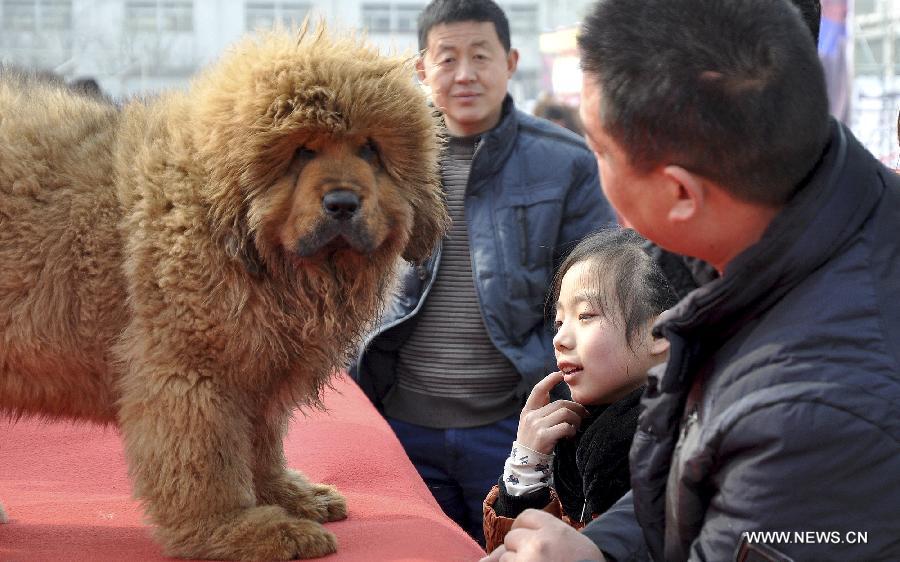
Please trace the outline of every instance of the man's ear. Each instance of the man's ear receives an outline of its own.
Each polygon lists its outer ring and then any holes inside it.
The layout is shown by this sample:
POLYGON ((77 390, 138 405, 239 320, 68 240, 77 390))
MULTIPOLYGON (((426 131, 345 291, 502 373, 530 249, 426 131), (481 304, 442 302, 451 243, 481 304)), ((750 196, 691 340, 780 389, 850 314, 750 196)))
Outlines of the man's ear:
POLYGON ((668 352, 670 345, 667 339, 662 337, 656 337, 654 336, 651 343, 650 352, 653 357, 658 358, 663 358, 668 352))
POLYGON ((660 323, 664 318, 672 315, 671 309, 667 309, 649 320, 646 327, 650 334, 651 341, 649 350, 650 354, 654 361, 661 362, 666 360, 670 345, 668 340, 663 337, 658 337, 652 333, 652 327, 660 323))
POLYGON ((517 49, 511 48, 507 56, 507 63, 508 77, 511 77, 514 73, 516 71, 519 58, 519 53, 517 49))
POLYGON ((426 83, 425 63, 424 58, 424 53, 416 58, 415 67, 416 75, 419 81, 423 83, 426 83))
POLYGON ((673 222, 686 222, 696 217, 702 208, 705 200, 705 185, 700 177, 680 166, 670 165, 663 168, 663 174, 669 181, 670 187, 673 191, 673 202, 668 213, 668 219, 673 222))

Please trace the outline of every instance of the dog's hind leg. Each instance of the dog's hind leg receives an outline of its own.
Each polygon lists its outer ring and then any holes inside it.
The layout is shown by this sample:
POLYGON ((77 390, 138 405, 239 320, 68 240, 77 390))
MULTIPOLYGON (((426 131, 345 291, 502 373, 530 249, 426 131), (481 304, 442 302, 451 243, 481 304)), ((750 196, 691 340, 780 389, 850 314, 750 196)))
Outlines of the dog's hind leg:
POLYGON ((1 502, 0 505, 0 524, 3 524, 8 522, 8 518, 3 506, 1 502))
POLYGON ((347 515, 347 506, 344 497, 332 486, 309 482, 301 472, 287 469, 283 449, 283 441, 287 416, 283 419, 275 420, 259 418, 254 425, 254 480, 258 503, 263 504, 279 505, 293 515, 321 522, 345 519, 347 515))
POLYGON ((297 517, 278 505, 258 505, 253 484, 251 424, 239 401, 227 396, 211 377, 194 376, 149 369, 145 361, 139 373, 131 373, 123 386, 120 421, 136 495, 144 501, 148 515, 157 526, 156 535, 167 554, 181 557, 250 560, 307 558, 323 556, 336 551, 336 538, 316 521, 297 517))

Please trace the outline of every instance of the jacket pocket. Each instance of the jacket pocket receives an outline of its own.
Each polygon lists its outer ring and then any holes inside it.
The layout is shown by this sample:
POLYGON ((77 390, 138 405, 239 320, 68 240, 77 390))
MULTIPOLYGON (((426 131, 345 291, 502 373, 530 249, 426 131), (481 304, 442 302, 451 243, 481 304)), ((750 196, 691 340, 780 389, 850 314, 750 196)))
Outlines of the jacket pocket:
POLYGON ((553 262, 560 225, 563 203, 556 188, 537 185, 512 193, 504 193, 502 200, 496 207, 494 221, 505 286, 516 314, 524 314, 523 321, 532 324, 542 318, 544 300, 553 272, 553 262))
MULTIPOLYGON (((528 241, 528 225, 527 220, 526 207, 522 206, 515 207, 516 217, 519 228, 519 241, 528 241)), ((520 243, 520 265, 527 268, 528 262, 528 245, 525 243, 520 243)))

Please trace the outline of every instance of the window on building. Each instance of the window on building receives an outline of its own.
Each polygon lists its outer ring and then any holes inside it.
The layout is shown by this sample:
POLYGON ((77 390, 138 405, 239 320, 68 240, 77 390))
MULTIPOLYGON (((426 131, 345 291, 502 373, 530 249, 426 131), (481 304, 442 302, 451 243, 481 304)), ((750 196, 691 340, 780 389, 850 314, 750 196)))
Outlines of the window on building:
POLYGON ((193 4, 191 0, 128 0, 125 5, 125 26, 127 30, 134 32, 147 32, 151 33, 164 32, 193 32, 193 4))
POLYGON ((857 15, 860 15, 874 13, 876 10, 876 0, 856 0, 854 6, 854 10, 857 15))
POLYGON ((275 5, 271 3, 252 2, 245 5, 245 27, 247 30, 262 29, 269 29, 274 26, 275 16, 275 5))
POLYGON ((412 4, 402 4, 396 6, 395 15, 395 19, 396 25, 394 31, 403 32, 416 32, 418 17, 424 6, 412 4))
POLYGON ((138 31, 155 32, 157 29, 156 6, 155 2, 151 1, 128 1, 125 6, 125 20, 126 28, 130 31, 138 31))
POLYGON ((0 0, 0 50, 3 54, 3 58, 15 64, 36 68, 52 69, 71 58, 73 37, 72 31, 72 0, 0 0))
POLYGON ((272 29, 278 22, 286 28, 296 27, 304 21, 311 8, 311 4, 303 2, 295 2, 285 1, 283 2, 248 2, 245 6, 245 28, 250 31, 260 29, 272 29))
POLYGON ((884 63, 884 40, 881 38, 867 38, 860 37, 857 40, 854 50, 855 58, 854 62, 856 73, 862 75, 878 75, 883 71, 882 66, 884 63))
POLYGON ((4 30, 17 31, 36 31, 36 19, 35 1, 22 0, 3 0, 2 8, 3 26, 4 30))
POLYGON ((894 72, 895 75, 900 75, 900 37, 897 37, 894 41, 893 46, 894 52, 893 50, 894 72))
POLYGON ((44 0, 39 3, 39 19, 41 27, 48 30, 69 30, 72 26, 72 0, 44 0))
POLYGON ((871 51, 872 61, 879 67, 883 65, 885 61, 884 51, 885 43, 884 38, 869 41, 869 47, 871 51))
POLYGON ((411 4, 367 3, 362 5, 362 20, 364 28, 373 33, 412 33, 416 31, 418 15, 424 8, 424 4, 411 4))
POLYGON ((509 23, 511 33, 534 33, 538 31, 538 9, 537 5, 510 5, 505 9, 509 23))
POLYGON ((161 2, 159 11, 160 15, 160 30, 165 31, 189 32, 193 31, 193 6, 191 1, 187 0, 181 1, 167 1, 161 2))
POLYGON ((17 32, 64 31, 71 29, 72 9, 72 0, 2 0, 0 7, 0 18, 2 18, 2 28, 7 31, 17 32))
POLYGON ((391 31, 391 6, 388 4, 362 4, 362 16, 363 26, 370 32, 382 33, 391 31))

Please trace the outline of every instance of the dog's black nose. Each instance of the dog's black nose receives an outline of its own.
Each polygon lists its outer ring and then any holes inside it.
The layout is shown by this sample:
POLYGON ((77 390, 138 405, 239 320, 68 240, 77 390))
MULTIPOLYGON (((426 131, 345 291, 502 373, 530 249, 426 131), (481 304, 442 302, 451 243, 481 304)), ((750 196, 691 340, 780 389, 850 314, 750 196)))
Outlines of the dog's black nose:
POLYGON ((360 206, 360 199, 358 195, 352 191, 344 189, 336 189, 325 194, 322 201, 323 207, 326 213, 331 217, 338 220, 348 220, 356 213, 360 206))

